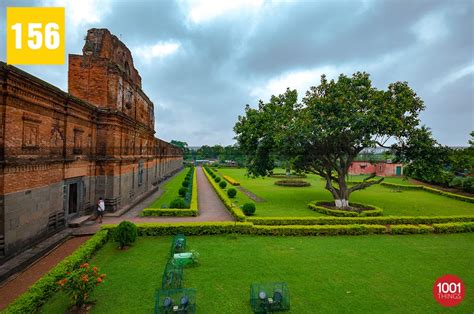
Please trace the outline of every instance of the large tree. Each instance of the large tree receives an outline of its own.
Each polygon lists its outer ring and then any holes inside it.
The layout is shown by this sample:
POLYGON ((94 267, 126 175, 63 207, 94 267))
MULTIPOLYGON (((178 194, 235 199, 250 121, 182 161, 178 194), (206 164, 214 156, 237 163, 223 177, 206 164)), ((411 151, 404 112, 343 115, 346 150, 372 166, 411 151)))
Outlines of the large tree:
POLYGON ((337 80, 328 80, 323 74, 319 85, 310 88, 301 104, 297 103, 296 91, 287 90, 285 94, 272 97, 269 103, 260 102, 257 109, 246 107, 245 116, 240 116, 234 128, 239 146, 248 157, 248 171, 250 175, 263 176, 271 172, 273 168, 272 156, 283 155, 294 160, 295 167, 300 170, 316 173, 326 180, 325 188, 332 194, 337 208, 352 209, 349 205, 349 197, 351 193, 381 182, 384 179, 370 180, 375 174, 359 184, 348 186, 346 179, 350 165, 355 158, 363 149, 373 147, 405 142, 419 125, 419 112, 425 108, 423 102, 405 82, 390 83, 387 90, 379 90, 373 87, 368 74, 358 72, 349 77, 341 74, 337 80))

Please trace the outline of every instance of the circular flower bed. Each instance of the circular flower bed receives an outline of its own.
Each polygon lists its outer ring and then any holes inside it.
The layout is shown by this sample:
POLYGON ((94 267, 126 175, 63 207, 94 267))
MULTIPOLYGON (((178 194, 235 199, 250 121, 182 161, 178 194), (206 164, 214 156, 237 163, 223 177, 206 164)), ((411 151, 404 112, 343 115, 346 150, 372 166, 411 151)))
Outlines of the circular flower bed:
POLYGON ((335 207, 334 201, 315 201, 308 204, 308 205, 311 210, 316 211, 320 213, 333 216, 344 217, 349 217, 372 216, 380 216, 384 213, 382 209, 372 205, 363 204, 350 202, 350 209, 342 209, 335 207))
POLYGON ((281 186, 298 187, 304 187, 312 185, 309 182, 301 180, 278 180, 280 181, 276 181, 274 184, 281 186))
POLYGON ((293 174, 287 175, 284 173, 275 173, 268 176, 273 178, 290 179, 300 179, 308 177, 304 174, 293 174))

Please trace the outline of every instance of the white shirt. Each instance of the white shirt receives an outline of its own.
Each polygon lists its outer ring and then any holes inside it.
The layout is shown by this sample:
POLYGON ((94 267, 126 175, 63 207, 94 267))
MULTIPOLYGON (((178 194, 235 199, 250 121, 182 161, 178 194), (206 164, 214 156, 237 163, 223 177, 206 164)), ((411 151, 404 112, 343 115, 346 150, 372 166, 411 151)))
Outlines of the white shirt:
POLYGON ((100 200, 98 204, 98 210, 101 211, 105 211, 105 204, 103 200, 100 200))

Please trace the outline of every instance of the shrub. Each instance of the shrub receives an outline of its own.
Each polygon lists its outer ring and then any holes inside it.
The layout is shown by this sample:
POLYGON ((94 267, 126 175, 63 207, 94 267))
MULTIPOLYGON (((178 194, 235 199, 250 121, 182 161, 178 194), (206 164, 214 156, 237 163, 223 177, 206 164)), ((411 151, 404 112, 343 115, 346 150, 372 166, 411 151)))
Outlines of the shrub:
POLYGON ((228 181, 231 185, 237 186, 241 184, 240 183, 231 177, 229 176, 223 176, 224 179, 228 181))
POLYGON ((234 188, 230 188, 229 190, 228 188, 227 194, 229 198, 234 198, 236 196, 237 192, 238 191, 234 188))
POLYGON ((182 183, 182 187, 186 187, 186 189, 189 185, 189 181, 183 181, 182 183))
POLYGON ((70 255, 60 262, 57 265, 34 284, 24 293, 8 306, 8 308, 1 313, 34 313, 38 312, 38 308, 42 305, 57 291, 59 287, 57 283, 67 272, 71 272, 85 262, 100 248, 107 242, 109 231, 107 230, 99 230, 93 237, 83 244, 70 255))
POLYGON ((188 190, 186 187, 181 187, 179 190, 179 195, 182 197, 184 197, 186 194, 188 190))
POLYGON ((217 176, 216 176, 214 180, 215 180, 216 183, 219 183, 221 180, 221 178, 217 176))
POLYGON ((95 287, 102 283, 105 276, 105 274, 99 274, 98 267, 90 267, 90 263, 83 263, 79 268, 65 274, 65 277, 59 280, 58 283, 61 287, 69 296, 71 300, 71 304, 75 305, 78 311, 78 312, 84 304, 88 303, 90 297, 95 287))
POLYGON ((275 185, 283 186, 296 187, 304 187, 312 185, 309 182, 301 180, 278 180, 280 181, 275 181, 275 185))
POLYGON ((242 207, 242 211, 243 211, 245 215, 249 216, 254 214, 256 210, 256 207, 254 203, 245 203, 242 207))
POLYGON ((185 200, 184 200, 181 198, 176 198, 170 202, 170 208, 174 208, 183 209, 187 207, 185 200))
POLYGON ((122 248, 121 249, 125 246, 131 245, 136 240, 137 234, 137 228, 135 224, 129 221, 122 221, 118 226, 115 231, 114 234, 114 240, 119 243, 119 248, 122 248))
POLYGON ((458 177, 454 177, 449 184, 450 187, 459 188, 461 188, 463 183, 463 177, 456 176, 458 177))
POLYGON ((463 180, 462 184, 462 188, 463 190, 471 193, 474 192, 474 177, 465 177, 463 180))
POLYGON ((227 183, 226 181, 225 181, 221 181, 219 184, 220 188, 224 189, 225 187, 226 189, 227 183))

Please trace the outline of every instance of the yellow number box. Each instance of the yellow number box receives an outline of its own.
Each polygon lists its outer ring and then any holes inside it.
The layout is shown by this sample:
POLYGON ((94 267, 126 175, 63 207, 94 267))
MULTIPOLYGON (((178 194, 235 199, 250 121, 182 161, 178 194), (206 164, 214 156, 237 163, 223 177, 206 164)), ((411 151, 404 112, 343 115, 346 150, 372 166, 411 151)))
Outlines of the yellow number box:
POLYGON ((65 64, 65 9, 54 7, 7 7, 7 23, 6 27, 7 41, 7 63, 28 65, 37 64, 65 64))

